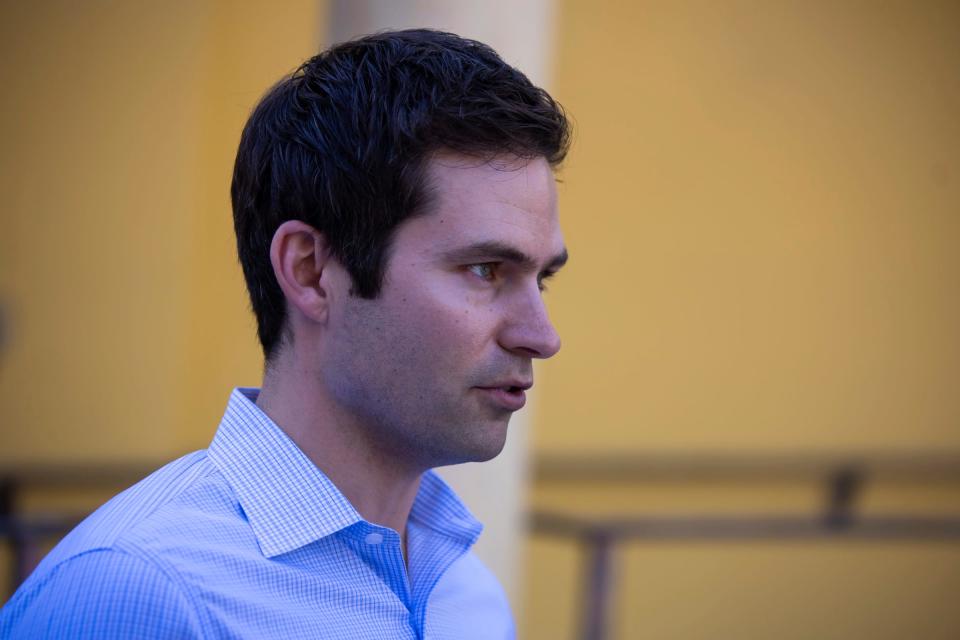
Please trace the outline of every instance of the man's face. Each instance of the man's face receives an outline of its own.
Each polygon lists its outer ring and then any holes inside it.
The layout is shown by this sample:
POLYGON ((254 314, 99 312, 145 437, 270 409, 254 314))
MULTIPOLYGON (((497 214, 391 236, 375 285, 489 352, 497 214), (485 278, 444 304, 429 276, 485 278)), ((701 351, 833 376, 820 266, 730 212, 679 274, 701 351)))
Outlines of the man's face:
POLYGON ((532 384, 532 358, 549 358, 559 350, 560 340, 547 315, 541 292, 542 282, 564 264, 566 254, 558 220, 554 174, 544 159, 525 161, 503 157, 489 163, 450 154, 434 157, 427 168, 433 201, 427 213, 404 222, 395 232, 380 296, 372 301, 338 294, 339 304, 332 306, 321 376, 336 401, 378 447, 409 464, 427 467, 491 459, 503 449, 509 417, 526 402, 523 389, 532 384))

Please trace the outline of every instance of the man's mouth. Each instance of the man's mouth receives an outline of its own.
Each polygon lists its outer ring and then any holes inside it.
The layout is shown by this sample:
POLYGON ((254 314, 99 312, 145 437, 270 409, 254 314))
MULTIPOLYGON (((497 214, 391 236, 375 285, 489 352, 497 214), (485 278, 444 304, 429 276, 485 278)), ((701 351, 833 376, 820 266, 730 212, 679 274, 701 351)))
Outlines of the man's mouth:
POLYGON ((518 410, 524 406, 526 401, 526 396, 525 391, 531 387, 532 383, 518 381, 509 383, 480 387, 476 387, 490 402, 502 408, 510 411, 514 411, 518 410))

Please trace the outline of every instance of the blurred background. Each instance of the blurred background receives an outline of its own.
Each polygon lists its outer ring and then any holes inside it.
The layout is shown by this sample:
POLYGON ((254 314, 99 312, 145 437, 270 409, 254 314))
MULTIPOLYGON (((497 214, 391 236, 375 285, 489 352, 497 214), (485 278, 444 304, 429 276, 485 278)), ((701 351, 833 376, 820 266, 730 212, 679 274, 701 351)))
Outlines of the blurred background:
POLYGON ((960 638, 960 70, 960 5, 955 1, 842 2, 779 0, 589 2, 581 0, 458 2, 293 0, 55 1, 0 3, 0 518, 0 603, 10 597, 15 581, 62 533, 62 527, 165 461, 208 444, 233 386, 259 384, 261 360, 235 252, 228 192, 234 152, 246 115, 268 86, 326 45, 379 28, 422 25, 447 28, 488 42, 560 100, 574 119, 575 143, 560 176, 561 218, 572 260, 546 294, 565 348, 540 369, 533 405, 513 423, 508 450, 495 465, 446 472, 488 526, 481 553, 507 586, 523 638, 805 638, 960 638))

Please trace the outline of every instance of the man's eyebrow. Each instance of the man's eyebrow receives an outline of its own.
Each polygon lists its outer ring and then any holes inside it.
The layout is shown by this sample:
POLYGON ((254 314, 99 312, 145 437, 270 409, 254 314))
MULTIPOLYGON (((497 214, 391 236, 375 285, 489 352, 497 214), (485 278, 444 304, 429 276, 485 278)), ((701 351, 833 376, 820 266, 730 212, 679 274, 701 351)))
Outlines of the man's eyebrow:
MULTIPOLYGON (((458 248, 447 253, 446 257, 453 261, 484 260, 491 259, 514 263, 523 268, 532 270, 538 268, 538 262, 532 257, 514 247, 494 241, 476 243, 465 247, 458 248)), ((565 247, 561 252, 551 258, 542 271, 547 272, 556 271, 568 261, 568 253, 565 247)))

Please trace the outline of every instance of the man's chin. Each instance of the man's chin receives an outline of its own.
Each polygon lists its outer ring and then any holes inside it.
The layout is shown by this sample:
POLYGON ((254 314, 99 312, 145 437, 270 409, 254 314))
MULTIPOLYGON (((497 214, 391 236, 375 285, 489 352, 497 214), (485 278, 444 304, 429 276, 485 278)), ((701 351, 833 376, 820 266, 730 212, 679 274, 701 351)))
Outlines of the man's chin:
POLYGON ((465 462, 486 462, 495 458, 502 452, 505 446, 505 440, 498 445, 500 446, 492 447, 483 451, 481 451, 465 462))
POLYGON ((458 442, 456 447, 451 447, 449 454, 444 461, 436 466, 447 466, 472 462, 486 462, 498 456, 503 450, 506 444, 507 424, 503 422, 494 426, 486 425, 477 428, 474 433, 483 436, 470 441, 458 442))

